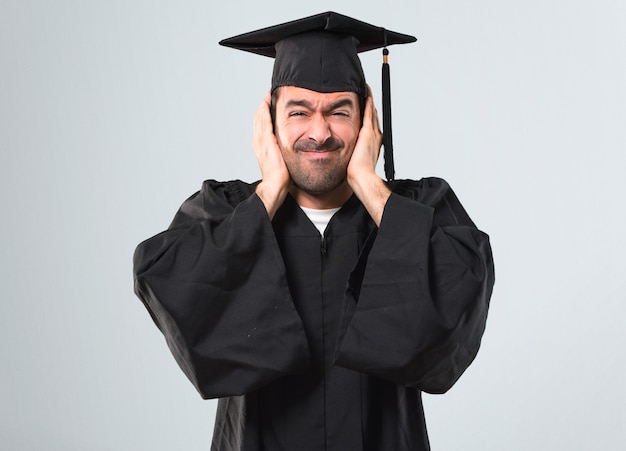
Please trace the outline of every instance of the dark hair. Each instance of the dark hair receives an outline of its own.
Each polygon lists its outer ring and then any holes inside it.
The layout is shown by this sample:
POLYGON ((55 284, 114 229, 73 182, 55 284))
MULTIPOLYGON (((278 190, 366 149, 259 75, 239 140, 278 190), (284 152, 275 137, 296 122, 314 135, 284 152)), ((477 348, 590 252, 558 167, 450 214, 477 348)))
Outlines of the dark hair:
POLYGON ((273 89, 271 95, 270 112, 273 126, 275 130, 276 109, 276 105, 278 100, 278 93, 280 89, 280 87, 273 89))
MULTIPOLYGON (((280 88, 279 86, 272 91, 271 95, 270 112, 273 126, 275 127, 275 120, 276 106, 278 99, 280 88)), ((362 127, 363 120, 366 101, 366 98, 361 96, 362 95, 357 94, 359 105, 360 116, 361 122, 362 127)))

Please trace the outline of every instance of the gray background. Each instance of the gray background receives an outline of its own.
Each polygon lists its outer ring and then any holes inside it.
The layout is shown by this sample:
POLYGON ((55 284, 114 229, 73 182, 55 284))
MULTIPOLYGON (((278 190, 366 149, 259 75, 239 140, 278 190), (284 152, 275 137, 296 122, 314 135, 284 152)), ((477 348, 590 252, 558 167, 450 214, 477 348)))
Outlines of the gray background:
MULTIPOLYGON (((477 224, 491 235, 498 277, 487 330, 478 359, 448 395, 424 397, 433 450, 622 450, 626 443, 624 335, 622 328, 626 287, 624 189, 626 121, 626 1, 526 0, 338 2, 243 2, 104 0, 0 0, 0 169, 1 178, 0 265, 0 448, 10 450, 205 450, 209 447, 215 403, 201 400, 169 354, 162 337, 132 292, 131 259, 136 243, 166 228, 179 205, 207 178, 255 180, 260 175, 250 147, 253 114, 269 86, 272 60, 218 47, 221 38, 331 9, 391 29, 416 35, 419 43, 391 48, 395 148, 398 178, 446 177, 477 224)), ((367 75, 380 104, 380 52, 362 56, 367 75)))

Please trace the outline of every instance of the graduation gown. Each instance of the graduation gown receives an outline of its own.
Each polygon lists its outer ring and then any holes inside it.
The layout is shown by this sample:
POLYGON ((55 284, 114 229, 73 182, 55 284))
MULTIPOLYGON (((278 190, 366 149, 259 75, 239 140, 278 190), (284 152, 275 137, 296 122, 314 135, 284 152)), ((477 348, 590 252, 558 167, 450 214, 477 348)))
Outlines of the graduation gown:
POLYGON ((446 182, 440 179, 432 178, 390 182, 392 191, 378 228, 354 194, 331 219, 322 237, 290 195, 270 222, 262 202, 254 192, 256 183, 205 181, 201 190, 183 203, 168 230, 138 245, 134 258, 135 290, 163 334, 177 362, 203 398, 219 398, 212 449, 220 451, 292 450, 429 450, 420 392, 441 393, 448 391, 476 356, 485 326, 494 276, 489 237, 477 229, 446 182))

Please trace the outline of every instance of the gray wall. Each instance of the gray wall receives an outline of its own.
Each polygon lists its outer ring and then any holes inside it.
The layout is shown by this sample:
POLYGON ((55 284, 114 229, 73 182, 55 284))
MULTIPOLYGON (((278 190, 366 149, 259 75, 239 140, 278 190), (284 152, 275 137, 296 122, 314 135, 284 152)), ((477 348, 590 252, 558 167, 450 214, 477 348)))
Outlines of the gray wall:
MULTIPOLYGON (((13 450, 205 450, 209 447, 215 403, 201 400, 169 354, 162 337, 132 292, 131 257, 136 243, 166 228, 180 203, 207 178, 255 180, 260 175, 250 147, 253 114, 269 86, 271 60, 221 48, 216 43, 224 37, 331 9, 419 37, 418 44, 391 48, 395 148, 398 178, 446 177, 477 224, 491 235, 498 277, 487 330, 478 359, 448 395, 424 397, 433 450, 619 450, 626 444, 624 334, 622 330, 626 284, 624 186, 626 127, 626 3, 618 0, 441 1, 331 2, 224 2, 217 7, 207 1, 75 0, 0 0, 0 171, 2 219, 0 223, 0 447, 13 450)), ((363 56, 366 73, 380 104, 380 53, 363 56)))

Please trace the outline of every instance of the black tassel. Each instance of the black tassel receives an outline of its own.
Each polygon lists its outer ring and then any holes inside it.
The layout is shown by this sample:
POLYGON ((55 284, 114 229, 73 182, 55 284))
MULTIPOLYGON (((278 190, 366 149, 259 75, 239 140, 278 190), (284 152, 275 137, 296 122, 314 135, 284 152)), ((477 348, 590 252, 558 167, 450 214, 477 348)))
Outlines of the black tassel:
POLYGON ((388 58, 389 52, 386 46, 383 50, 382 81, 382 97, 383 119, 383 135, 384 157, 384 166, 385 176, 388 181, 394 181, 395 172, 393 154, 391 115, 391 104, 390 81, 390 70, 388 62, 388 58))

